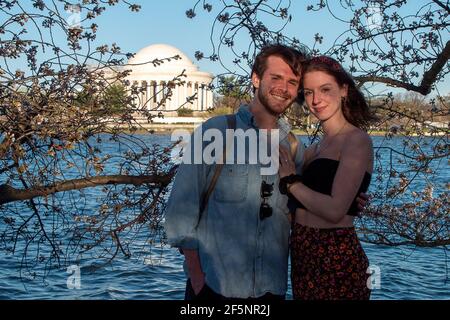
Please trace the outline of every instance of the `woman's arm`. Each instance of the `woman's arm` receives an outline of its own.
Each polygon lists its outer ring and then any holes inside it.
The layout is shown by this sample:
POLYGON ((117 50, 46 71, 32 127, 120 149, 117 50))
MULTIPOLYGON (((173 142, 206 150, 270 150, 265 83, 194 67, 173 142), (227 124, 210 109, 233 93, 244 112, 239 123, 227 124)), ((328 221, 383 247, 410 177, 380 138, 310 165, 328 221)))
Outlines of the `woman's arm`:
MULTIPOLYGON (((348 138, 342 151, 339 166, 333 183, 331 195, 326 195, 312 190, 301 183, 296 183, 290 186, 289 192, 297 199, 312 213, 332 223, 338 223, 347 213, 358 191, 373 155, 371 138, 367 135, 358 133, 359 134, 353 134, 348 138)), ((292 164, 289 160, 288 155, 286 150, 280 149, 280 177, 286 176, 292 174, 292 164)))

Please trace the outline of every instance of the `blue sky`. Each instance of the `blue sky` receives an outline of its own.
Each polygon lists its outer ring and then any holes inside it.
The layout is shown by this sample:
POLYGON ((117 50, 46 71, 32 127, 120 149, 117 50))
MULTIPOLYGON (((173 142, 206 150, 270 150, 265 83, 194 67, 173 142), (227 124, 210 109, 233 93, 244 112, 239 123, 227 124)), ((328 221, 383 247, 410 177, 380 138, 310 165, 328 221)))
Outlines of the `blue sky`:
MULTIPOLYGON (((142 10, 138 14, 129 12, 122 7, 111 8, 98 19, 101 28, 98 34, 98 38, 107 43, 118 42, 124 51, 136 52, 145 46, 156 43, 167 43, 180 49, 198 65, 202 68, 213 73, 224 72, 220 65, 202 60, 197 62, 194 57, 195 51, 199 50, 209 54, 211 50, 210 33, 214 15, 206 12, 200 8, 196 10, 197 16, 193 19, 188 19, 185 14, 186 10, 192 7, 195 1, 189 0, 167 0, 165 1, 133 1, 142 5, 142 10)), ((322 34, 326 33, 329 40, 334 39, 345 29, 331 28, 325 24, 316 22, 329 18, 325 12, 317 13, 306 13, 306 4, 299 1, 293 1, 291 8, 294 13, 292 21, 287 28, 287 35, 296 37, 310 47, 313 43, 314 34, 318 32, 322 34)), ((279 22, 266 16, 264 22, 272 26, 281 26, 279 22)), ((248 39, 241 39, 241 44, 246 47, 248 39)), ((213 1, 210 1, 213 5, 213 13, 216 8, 213 1)))
MULTIPOLYGON (((206 60, 196 61, 194 57, 195 51, 199 50, 207 53, 211 52, 210 32, 213 21, 214 15, 204 12, 202 8, 197 9, 197 16, 193 19, 188 19, 184 13, 197 1, 191 0, 167 0, 163 1, 143 0, 136 0, 132 3, 140 4, 142 8, 140 12, 136 13, 131 12, 123 5, 116 6, 108 8, 95 22, 100 26, 97 35, 97 44, 106 44, 117 43, 124 52, 136 52, 142 48, 155 43, 164 43, 172 45, 180 49, 198 65, 201 70, 210 72, 217 75, 225 70, 220 65, 206 60)), ((290 12, 293 16, 292 21, 285 30, 286 35, 295 37, 308 46, 312 46, 314 34, 319 33, 325 37, 321 49, 326 49, 330 47, 334 39, 346 30, 347 25, 332 18, 326 10, 318 12, 306 12, 307 5, 304 1, 292 0, 290 12)), ((450 93, 450 80, 448 76, 445 82, 438 85, 441 93, 450 93)), ((263 21, 269 26, 275 27, 280 25, 280 23, 266 16, 263 21)), ((341 10, 337 0, 335 6, 337 15, 343 17, 345 12, 341 10)), ((377 85, 374 91, 382 91, 384 87, 377 85)), ((248 39, 241 39, 241 45, 247 45, 248 39)), ((210 0, 214 11, 217 0, 210 0)))

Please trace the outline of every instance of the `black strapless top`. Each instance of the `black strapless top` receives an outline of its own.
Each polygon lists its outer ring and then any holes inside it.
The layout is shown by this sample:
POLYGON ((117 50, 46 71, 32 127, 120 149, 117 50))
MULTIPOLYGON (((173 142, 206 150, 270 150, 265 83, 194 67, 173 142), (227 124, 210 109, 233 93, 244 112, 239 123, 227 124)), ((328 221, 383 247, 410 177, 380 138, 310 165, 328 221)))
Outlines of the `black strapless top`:
MULTIPOLYGON (((306 167, 303 173, 301 182, 306 186, 313 190, 327 195, 331 195, 334 178, 336 174, 339 165, 339 161, 337 160, 326 158, 316 158, 306 167)), ((357 216, 358 212, 356 197, 362 192, 366 192, 369 186, 371 179, 371 174, 365 172, 364 178, 352 204, 346 215, 357 216)), ((301 202, 291 195, 289 195, 288 205, 290 212, 295 212, 295 208, 302 208, 306 209, 301 202)))

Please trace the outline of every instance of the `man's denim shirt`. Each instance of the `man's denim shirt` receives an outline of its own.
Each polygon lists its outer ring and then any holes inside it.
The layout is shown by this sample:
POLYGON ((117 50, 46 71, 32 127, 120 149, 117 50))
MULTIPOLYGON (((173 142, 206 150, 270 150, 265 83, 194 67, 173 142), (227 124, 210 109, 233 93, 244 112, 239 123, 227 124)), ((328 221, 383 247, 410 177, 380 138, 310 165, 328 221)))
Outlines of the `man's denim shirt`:
MULTIPOLYGON (((209 185, 215 170, 215 165, 199 164, 181 164, 176 175, 166 211, 165 229, 171 246, 187 249, 197 249, 207 285, 216 292, 227 297, 247 298, 261 296, 268 292, 278 295, 285 295, 287 290, 289 238, 290 230, 290 222, 288 218, 287 197, 279 193, 278 185, 279 179, 277 174, 261 176, 259 164, 225 164, 215 187, 199 222, 199 210, 201 199, 209 185), (262 180, 274 184, 273 193, 267 200, 273 210, 272 216, 260 221, 259 214, 262 199, 260 193, 262 180)), ((241 106, 236 115, 236 127, 244 130, 253 129, 258 130, 248 106, 241 106)), ((207 120, 201 127, 204 133, 207 129, 215 128, 224 133, 228 123, 223 115, 207 120)), ((289 148, 287 136, 291 127, 281 118, 278 122, 280 143, 289 148)), ((301 168, 304 149, 303 144, 299 141, 296 156, 296 167, 301 168)))

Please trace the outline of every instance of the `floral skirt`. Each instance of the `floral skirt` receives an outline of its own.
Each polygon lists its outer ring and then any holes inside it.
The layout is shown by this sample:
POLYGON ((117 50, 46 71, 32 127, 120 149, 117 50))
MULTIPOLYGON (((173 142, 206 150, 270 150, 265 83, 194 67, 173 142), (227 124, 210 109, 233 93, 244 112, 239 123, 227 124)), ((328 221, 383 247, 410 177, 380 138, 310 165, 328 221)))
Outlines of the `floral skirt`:
POLYGON ((369 263, 366 255, 358 239, 354 228, 344 228, 322 229, 308 227, 295 223, 291 235, 291 279, 294 299, 307 300, 369 300, 371 291, 368 287, 368 280, 370 276, 368 272, 369 263))

